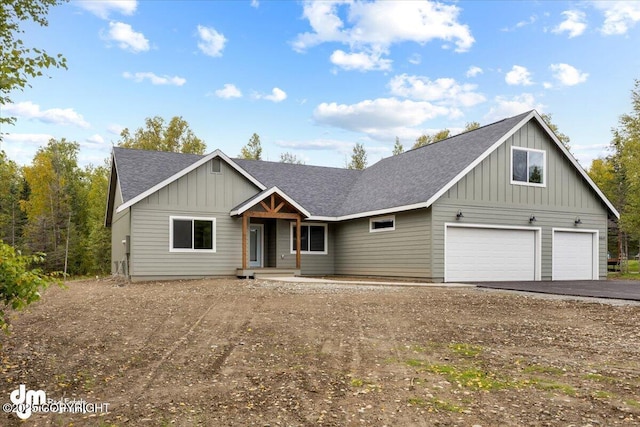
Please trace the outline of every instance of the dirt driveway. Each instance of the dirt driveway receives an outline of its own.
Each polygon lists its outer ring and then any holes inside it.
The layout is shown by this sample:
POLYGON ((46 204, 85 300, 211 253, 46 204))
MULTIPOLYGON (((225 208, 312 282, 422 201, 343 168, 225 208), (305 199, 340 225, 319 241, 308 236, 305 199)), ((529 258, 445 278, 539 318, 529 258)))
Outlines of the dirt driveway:
POLYGON ((13 414, 0 413, 0 425, 191 426, 586 426, 640 425, 640 304, 615 305, 469 288, 415 288, 374 286, 291 284, 250 280, 221 279, 215 280, 121 284, 110 281, 73 282, 67 290, 49 289, 41 301, 13 318, 13 335, 0 337, 0 403, 9 404, 11 392, 24 383, 27 390, 43 390, 51 399, 81 399, 94 405, 108 403, 108 413, 33 414, 24 424, 13 414))

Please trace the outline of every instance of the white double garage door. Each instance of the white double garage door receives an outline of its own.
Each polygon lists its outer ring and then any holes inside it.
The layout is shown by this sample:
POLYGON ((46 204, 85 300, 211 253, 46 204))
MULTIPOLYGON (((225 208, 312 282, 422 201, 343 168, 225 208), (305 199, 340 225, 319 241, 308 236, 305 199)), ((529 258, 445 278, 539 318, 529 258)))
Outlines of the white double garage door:
MULTIPOLYGON (((541 280, 541 228, 519 228, 492 226, 464 226, 449 224, 445 226, 445 282, 504 281, 526 281, 541 280)), ((552 280, 598 280, 598 230, 552 229, 552 280)))

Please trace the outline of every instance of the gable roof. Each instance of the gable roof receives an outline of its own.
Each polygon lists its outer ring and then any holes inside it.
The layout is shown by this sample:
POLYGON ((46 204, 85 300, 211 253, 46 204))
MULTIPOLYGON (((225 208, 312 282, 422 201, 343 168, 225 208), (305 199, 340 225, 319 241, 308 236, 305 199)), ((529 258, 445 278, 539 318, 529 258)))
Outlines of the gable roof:
MULTIPOLYGON (((215 157, 220 157, 263 191, 274 191, 292 202, 311 219, 332 221, 370 216, 428 207, 530 120, 537 121, 614 215, 619 218, 619 213, 535 110, 533 110, 404 153, 386 158, 363 170, 357 170, 230 158, 218 150, 206 156, 114 148, 114 159, 124 200, 118 211, 125 209, 215 157)), ((249 206, 262 192, 232 210, 236 213, 249 206)))

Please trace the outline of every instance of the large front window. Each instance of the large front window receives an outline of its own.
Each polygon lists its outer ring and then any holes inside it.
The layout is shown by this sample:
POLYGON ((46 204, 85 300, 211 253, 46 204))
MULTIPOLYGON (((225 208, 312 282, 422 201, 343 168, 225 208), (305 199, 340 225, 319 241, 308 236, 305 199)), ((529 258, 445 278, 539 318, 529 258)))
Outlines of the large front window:
MULTIPOLYGON (((301 224, 301 253, 318 254, 327 254, 327 224, 321 224, 317 225, 311 224, 301 224)), ((291 244, 290 246, 292 255, 296 253, 296 242, 297 236, 295 223, 291 223, 291 244)))
POLYGON ((216 247, 215 235, 216 231, 216 219, 214 218, 170 217, 170 251, 175 252, 216 252, 216 247))
POLYGON ((512 172, 511 183, 516 184, 538 186, 545 186, 545 163, 546 152, 538 150, 518 148, 512 147, 512 172))

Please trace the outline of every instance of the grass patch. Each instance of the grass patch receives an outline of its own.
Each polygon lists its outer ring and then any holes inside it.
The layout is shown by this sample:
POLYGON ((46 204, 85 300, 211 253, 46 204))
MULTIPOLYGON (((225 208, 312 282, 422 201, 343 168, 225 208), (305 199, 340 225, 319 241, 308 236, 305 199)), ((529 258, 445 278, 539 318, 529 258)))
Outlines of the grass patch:
POLYGON ((451 403, 434 397, 427 401, 419 397, 412 397, 407 399, 407 403, 412 406, 421 407, 429 407, 430 410, 451 412, 460 413, 464 411, 464 408, 458 406, 451 403))
POLYGON ((575 397, 578 394, 575 388, 569 385, 561 383, 554 382, 550 382, 543 379, 537 378, 531 378, 530 384, 534 387, 540 390, 551 391, 556 391, 569 396, 575 397))
POLYGON ((590 373, 586 375, 585 374, 584 379, 586 379, 591 380, 603 383, 613 384, 619 381, 615 378, 595 373, 590 373))
POLYGON ((600 391, 596 391, 591 395, 595 398, 604 399, 609 399, 613 397, 614 395, 615 394, 606 391, 602 391, 598 390, 600 391))
POLYGON ((627 399, 629 400, 625 400, 624 403, 629 406, 635 408, 640 409, 640 402, 636 400, 632 399, 627 399))
POLYGON ((523 368, 523 372, 529 374, 534 373, 538 374, 543 373, 541 374, 558 375, 563 375, 564 371, 560 368, 549 366, 545 366, 537 364, 533 364, 535 365, 530 365, 523 368))
POLYGON ((430 364, 424 361, 414 359, 410 359, 405 362, 408 366, 416 368, 420 371, 438 374, 443 376, 450 382, 455 383, 462 387, 469 388, 475 390, 496 390, 514 387, 514 383, 498 378, 496 374, 472 367, 464 368, 459 368, 453 365, 441 364, 430 364))
POLYGON ((484 350, 481 346, 463 343, 455 343, 449 345, 449 348, 455 353, 461 356, 466 357, 476 357, 484 350))

